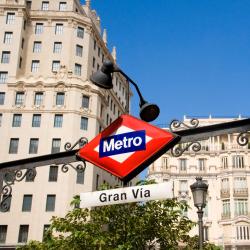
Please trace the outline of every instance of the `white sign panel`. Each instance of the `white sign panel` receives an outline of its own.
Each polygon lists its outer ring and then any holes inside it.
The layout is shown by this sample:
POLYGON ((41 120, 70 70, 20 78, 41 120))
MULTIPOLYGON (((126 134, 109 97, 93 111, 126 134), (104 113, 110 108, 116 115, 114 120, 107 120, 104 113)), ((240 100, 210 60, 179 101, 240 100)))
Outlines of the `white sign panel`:
POLYGON ((81 201, 80 206, 82 208, 97 206, 101 206, 108 205, 125 203, 134 202, 165 199, 173 198, 172 186, 170 182, 165 182, 165 183, 145 185, 139 186, 130 187, 107 190, 97 191, 93 192, 81 193, 80 196, 81 201))

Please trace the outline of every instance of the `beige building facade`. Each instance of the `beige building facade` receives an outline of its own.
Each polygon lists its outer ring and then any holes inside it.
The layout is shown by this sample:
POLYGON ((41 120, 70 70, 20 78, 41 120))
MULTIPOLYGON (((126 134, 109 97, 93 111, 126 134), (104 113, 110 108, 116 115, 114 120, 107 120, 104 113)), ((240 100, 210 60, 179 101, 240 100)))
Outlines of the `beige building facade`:
MULTIPOLYGON (((197 152, 190 150, 185 151, 180 157, 173 157, 171 152, 167 152, 150 166, 148 172, 148 179, 154 179, 158 182, 171 182, 173 187, 173 195, 179 200, 187 203, 191 208, 183 213, 194 221, 198 221, 197 210, 193 204, 193 200, 190 185, 194 183, 196 176, 201 176, 205 182, 209 185, 207 200, 207 205, 204 211, 204 237, 206 241, 212 242, 226 249, 232 249, 245 250, 250 249, 250 227, 249 204, 250 172, 250 145, 240 146, 237 142, 237 134, 226 135, 213 137, 201 142, 201 150, 197 152)), ((199 126, 209 125, 219 123, 240 119, 242 117, 232 118, 215 118, 210 117, 199 119, 199 126)), ((183 123, 190 125, 190 118, 184 117, 183 123)), ((198 227, 195 227, 190 234, 198 234, 198 227)))
MULTIPOLYGON (((95 11, 91 9, 91 4, 89 0, 82 6, 78 0, 53 0, 48 1, 36 0, 31 1, 19 0, 0 0, 0 129, 1 141, 0 162, 5 162, 30 157, 64 151, 64 145, 68 142, 74 143, 81 137, 86 137, 89 141, 119 116, 129 111, 129 101, 131 93, 127 82, 120 74, 113 74, 113 82, 114 88, 110 90, 103 90, 92 84, 89 80, 91 74, 99 69, 106 58, 116 63, 116 54, 115 47, 111 54, 107 47, 107 30, 101 31, 100 19, 95 11)), ((88 163, 84 173, 77 172, 70 165, 68 173, 63 173, 61 166, 48 166, 37 168, 37 174, 35 179, 24 178, 21 182, 16 181, 12 188, 12 196, 8 198, 10 202, 10 208, 8 212, 0 212, 0 248, 12 248, 18 244, 23 244, 30 240, 42 240, 44 231, 48 226, 53 215, 63 216, 70 208, 70 202, 74 195, 78 195, 82 192, 96 190, 103 182, 111 185, 122 184, 117 178, 88 163)))

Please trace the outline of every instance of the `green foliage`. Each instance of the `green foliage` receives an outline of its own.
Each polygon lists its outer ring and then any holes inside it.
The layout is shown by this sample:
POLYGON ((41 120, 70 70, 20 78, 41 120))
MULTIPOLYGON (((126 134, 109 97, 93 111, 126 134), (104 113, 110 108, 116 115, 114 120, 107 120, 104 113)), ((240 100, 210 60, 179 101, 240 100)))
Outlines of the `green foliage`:
MULTIPOLYGON (((47 231, 43 242, 32 241, 18 249, 23 250, 46 250, 44 249, 56 250, 60 249, 67 250, 77 250, 81 249, 88 250, 144 250, 146 246, 150 249, 154 249, 155 244, 159 245, 161 249, 178 249, 178 243, 182 242, 192 247, 196 247, 193 239, 188 236, 188 233, 193 226, 195 224, 186 217, 182 215, 186 207, 186 203, 181 203, 174 199, 167 199, 169 200, 132 203, 121 205, 116 205, 97 207, 91 210, 76 208, 68 212, 64 218, 53 217, 51 226, 47 231)), ((77 195, 71 204, 75 207, 78 207, 80 200, 77 195)), ((185 247, 186 250, 197 249, 185 247)), ((216 248, 206 248, 211 250, 216 248)), ((139 183, 143 185, 148 183, 139 183)))

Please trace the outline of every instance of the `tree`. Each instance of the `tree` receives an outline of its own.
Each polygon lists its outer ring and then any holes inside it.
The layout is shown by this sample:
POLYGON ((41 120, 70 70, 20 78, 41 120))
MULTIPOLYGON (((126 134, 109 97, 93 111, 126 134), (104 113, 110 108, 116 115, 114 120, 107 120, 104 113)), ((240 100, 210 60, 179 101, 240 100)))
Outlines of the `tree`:
MULTIPOLYGON (((64 218, 53 217, 51 225, 47 232, 43 242, 31 241, 28 245, 18 248, 24 250, 41 250, 50 249, 77 250, 81 249, 88 250, 134 250, 155 249, 156 244, 162 249, 178 249, 178 243, 181 242, 187 245, 192 241, 188 234, 194 223, 182 214, 186 208, 186 204, 179 202, 175 199, 167 199, 169 200, 134 203, 97 207, 91 210, 87 209, 74 208, 73 210, 68 212, 64 218)), ((80 200, 78 196, 72 203, 72 205, 79 205, 80 200)), ((192 248, 186 248, 187 250, 192 248)))

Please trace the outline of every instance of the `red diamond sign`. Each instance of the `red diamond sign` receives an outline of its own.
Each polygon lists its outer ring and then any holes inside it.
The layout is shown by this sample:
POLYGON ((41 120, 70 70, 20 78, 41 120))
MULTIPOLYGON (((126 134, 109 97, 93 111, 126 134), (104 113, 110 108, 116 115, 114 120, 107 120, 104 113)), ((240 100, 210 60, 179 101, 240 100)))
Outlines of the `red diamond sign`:
POLYGON ((173 147, 178 142, 180 138, 176 135, 167 131, 151 125, 130 115, 122 115, 103 131, 98 135, 78 152, 78 156, 109 172, 123 180, 128 181, 134 177, 169 149, 173 147))

